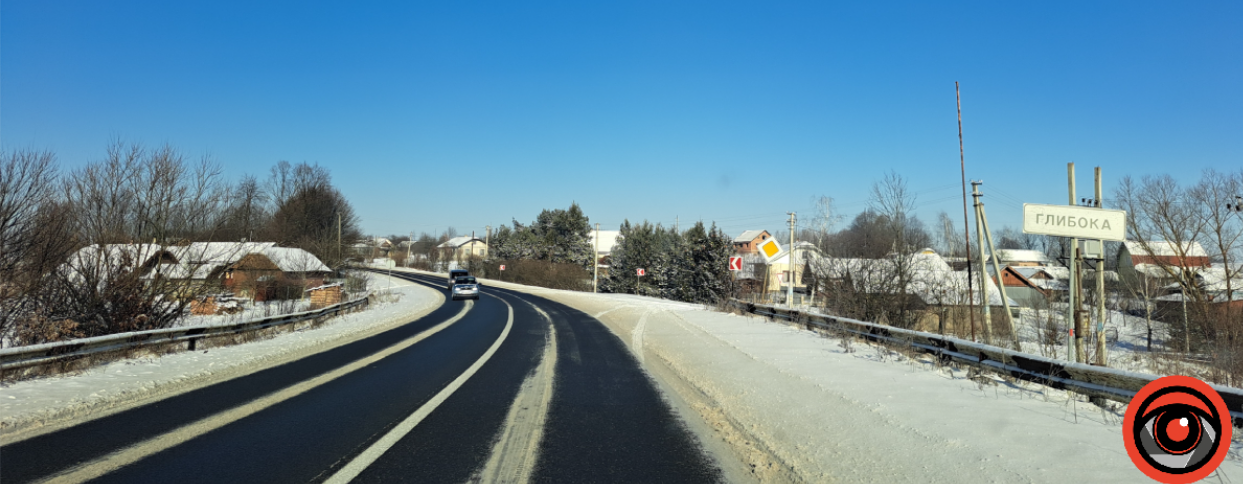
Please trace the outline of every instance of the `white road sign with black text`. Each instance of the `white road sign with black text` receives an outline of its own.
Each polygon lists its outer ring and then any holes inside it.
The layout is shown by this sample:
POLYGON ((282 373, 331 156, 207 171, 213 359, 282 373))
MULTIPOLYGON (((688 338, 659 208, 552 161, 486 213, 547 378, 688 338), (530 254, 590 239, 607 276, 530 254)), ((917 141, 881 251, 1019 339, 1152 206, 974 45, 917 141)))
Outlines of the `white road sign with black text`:
POLYGON ((1066 205, 1023 204, 1023 233, 1118 241, 1124 241, 1126 234, 1126 211, 1066 205))

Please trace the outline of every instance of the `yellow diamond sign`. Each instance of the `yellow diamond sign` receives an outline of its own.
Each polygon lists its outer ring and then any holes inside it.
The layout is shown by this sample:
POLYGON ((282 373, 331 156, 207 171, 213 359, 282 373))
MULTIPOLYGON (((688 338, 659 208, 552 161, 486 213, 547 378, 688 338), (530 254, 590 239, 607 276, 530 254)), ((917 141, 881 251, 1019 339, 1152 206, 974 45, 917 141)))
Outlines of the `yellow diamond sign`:
POLYGON ((780 255, 782 254, 782 248, 777 242, 775 238, 771 238, 761 243, 758 248, 760 252, 765 258, 768 263, 770 263, 780 255))

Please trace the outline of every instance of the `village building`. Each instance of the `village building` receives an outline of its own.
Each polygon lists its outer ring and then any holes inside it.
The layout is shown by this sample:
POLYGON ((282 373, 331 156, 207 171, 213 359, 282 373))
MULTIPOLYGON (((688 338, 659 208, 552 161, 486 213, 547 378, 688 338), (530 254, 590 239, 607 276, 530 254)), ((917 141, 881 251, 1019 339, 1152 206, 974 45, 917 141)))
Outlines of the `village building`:
POLYGON ((461 236, 452 238, 445 242, 437 246, 442 259, 458 261, 468 259, 473 257, 484 258, 487 254, 487 245, 484 240, 473 236, 461 236))
POLYGON ((599 269, 599 276, 602 278, 607 277, 611 262, 611 254, 613 249, 616 245, 621 232, 618 230, 591 230, 588 235, 588 240, 590 244, 596 252, 597 256, 596 264, 599 269), (597 231, 599 235, 597 240, 597 231))
POLYGON ((259 301, 276 298, 299 298, 304 288, 323 284, 333 271, 314 255, 302 249, 277 247, 271 242, 209 242, 167 246, 155 244, 126 244, 92 245, 79 250, 61 268, 83 283, 101 283, 110 278, 125 274, 137 274, 142 280, 161 283, 168 293, 176 297, 202 292, 206 288, 232 292, 259 301))
MULTIPOLYGON (((991 278, 985 277, 987 299, 981 299, 977 273, 974 278, 966 271, 956 271, 932 249, 925 249, 900 259, 894 257, 878 259, 812 257, 811 266, 817 277, 832 284, 845 284, 861 293, 905 297, 910 306, 919 313, 914 329, 925 331, 953 330, 967 322, 970 308, 988 304, 993 314, 1004 314, 1004 305, 1000 289, 991 278), (904 272, 906 281, 900 282, 900 272, 904 272)), ((1006 297, 1014 315, 1022 305, 1012 297, 1006 297)))
POLYGON ((1184 242, 1180 244, 1163 241, 1125 241, 1118 254, 1118 274, 1123 281, 1134 284, 1145 278, 1164 279, 1176 279, 1183 274, 1192 275, 1210 266, 1210 259, 1207 253, 1199 243, 1194 241, 1184 242))
POLYGON ((733 239, 733 245, 736 253, 741 254, 753 254, 758 252, 758 246, 772 236, 765 230, 747 230, 733 239))

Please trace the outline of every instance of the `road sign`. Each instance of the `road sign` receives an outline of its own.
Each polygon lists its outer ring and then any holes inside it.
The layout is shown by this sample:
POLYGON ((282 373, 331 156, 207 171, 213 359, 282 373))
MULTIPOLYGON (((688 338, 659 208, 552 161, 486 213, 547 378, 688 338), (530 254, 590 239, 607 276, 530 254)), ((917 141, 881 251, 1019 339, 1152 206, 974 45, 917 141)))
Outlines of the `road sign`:
POLYGON ((741 270, 742 266, 742 257, 730 257, 729 262, 729 270, 733 271, 737 271, 741 270))
POLYGON ((1125 241, 1126 227, 1126 211, 1065 205, 1024 204, 1023 233, 1117 241, 1125 241))
POLYGON ((637 276, 641 277, 644 276, 645 276, 645 270, 641 268, 640 268, 636 270, 637 276))
POLYGON ((771 263, 780 256, 783 255, 781 246, 777 243, 776 238, 771 238, 761 243, 758 247, 759 251, 765 258, 767 263, 771 263))
POLYGON ((499 270, 504 271, 506 268, 506 266, 504 265, 500 265, 499 268, 499 270))

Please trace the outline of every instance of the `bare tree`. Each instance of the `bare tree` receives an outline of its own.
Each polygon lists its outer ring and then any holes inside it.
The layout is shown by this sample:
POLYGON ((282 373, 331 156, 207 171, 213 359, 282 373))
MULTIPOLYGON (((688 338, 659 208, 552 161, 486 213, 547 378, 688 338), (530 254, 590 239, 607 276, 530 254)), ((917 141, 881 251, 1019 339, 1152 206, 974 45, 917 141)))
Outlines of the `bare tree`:
POLYGON ((0 336, 13 336, 15 321, 33 317, 45 306, 34 297, 44 286, 46 277, 67 255, 75 243, 70 232, 70 210, 55 197, 58 178, 54 155, 48 151, 19 150, 0 154, 0 274, 6 275, 0 282, 0 336))

